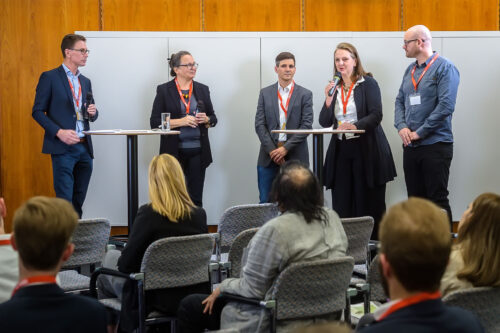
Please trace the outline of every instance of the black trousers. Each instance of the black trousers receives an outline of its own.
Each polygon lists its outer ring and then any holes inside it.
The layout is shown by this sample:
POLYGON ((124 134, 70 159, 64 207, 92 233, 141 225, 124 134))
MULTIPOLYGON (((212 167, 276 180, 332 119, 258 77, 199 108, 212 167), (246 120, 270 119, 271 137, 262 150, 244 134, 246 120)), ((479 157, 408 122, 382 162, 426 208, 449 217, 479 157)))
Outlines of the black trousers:
POLYGON ((403 154, 403 165, 407 189, 408 197, 414 196, 428 199, 447 211, 451 228, 452 215, 448 197, 448 189, 449 171, 453 155, 453 143, 448 143, 440 142, 435 144, 415 147, 405 147, 403 154))
POLYGON ((338 213, 341 218, 365 216, 372 216, 375 222, 372 234, 371 239, 378 239, 378 227, 381 219, 386 209, 385 198, 386 185, 377 185, 373 187, 369 187, 366 180, 360 142, 358 138, 348 140, 338 140, 336 147, 335 172, 334 185, 332 189, 332 208, 338 213))
POLYGON ((203 207, 203 201, 202 203, 205 174, 205 169, 202 165, 201 160, 201 148, 183 148, 179 150, 179 157, 178 159, 184 172, 185 176, 186 184, 188 192, 192 200, 196 206, 203 207))
POLYGON ((202 305, 202 301, 208 297, 208 294, 193 294, 184 298, 181 302, 177 311, 177 315, 180 333, 195 333, 202 332, 206 329, 213 330, 218 330, 220 327, 220 320, 223 307, 227 304, 227 300, 222 297, 219 297, 214 304, 211 315, 207 313, 203 314, 204 305, 202 305))

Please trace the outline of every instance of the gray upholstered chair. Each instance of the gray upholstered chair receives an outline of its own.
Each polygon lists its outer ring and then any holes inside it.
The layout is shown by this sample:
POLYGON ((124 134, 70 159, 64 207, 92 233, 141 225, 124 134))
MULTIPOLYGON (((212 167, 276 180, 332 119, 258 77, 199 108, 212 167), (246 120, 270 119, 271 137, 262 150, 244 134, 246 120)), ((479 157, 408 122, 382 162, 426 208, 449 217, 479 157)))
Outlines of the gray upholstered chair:
MULTIPOLYGON (((210 281, 209 269, 211 256, 215 242, 214 234, 203 234, 199 235, 184 236, 164 238, 153 242, 147 249, 143 257, 141 265, 141 272, 127 274, 104 268, 97 269, 92 275, 91 282, 91 294, 96 297, 96 281, 99 274, 104 274, 122 277, 133 280, 137 283, 138 295, 138 318, 136 318, 139 333, 145 332, 145 326, 160 324, 170 321, 172 333, 175 329, 177 318, 166 316, 159 312, 146 313, 146 302, 145 291, 159 289, 190 286, 210 281)), ((104 305, 117 311, 121 311, 122 303, 117 297, 112 299, 99 299, 104 305)))
POLYGON ((500 287, 475 287, 468 289, 455 291, 447 295, 443 298, 443 302, 448 305, 460 307, 469 311, 476 315, 482 324, 486 332, 500 332, 500 287))
POLYGON ((242 266, 241 265, 244 252, 250 241, 259 229, 260 228, 251 228, 240 233, 234 240, 229 250, 227 262, 220 262, 221 266, 227 268, 227 277, 240 277, 240 274, 242 266))
POLYGON ((363 216, 365 217, 342 218, 341 221, 348 239, 348 249, 347 247, 346 255, 353 257, 355 261, 354 272, 366 277, 370 261, 368 245, 374 224, 373 218, 369 216, 363 216))
POLYGON ((270 331, 275 333, 277 321, 283 320, 306 319, 321 317, 328 315, 336 315, 340 318, 341 313, 346 307, 346 293, 352 273, 354 262, 353 257, 340 257, 340 258, 310 261, 292 264, 282 271, 273 284, 268 299, 262 300, 249 299, 229 294, 222 294, 231 300, 251 304, 269 309, 271 317, 270 322, 270 331))
POLYGON ((382 283, 382 278, 379 267, 380 260, 379 255, 376 255, 370 265, 368 271, 366 282, 362 282, 355 285, 359 294, 363 295, 364 307, 364 313, 366 314, 370 312, 370 302, 373 301, 382 302, 386 302, 388 298, 383 288, 382 283))
POLYGON ((98 218, 94 219, 85 219, 79 220, 72 237, 72 241, 75 246, 74 254, 63 265, 61 271, 58 275, 61 287, 66 292, 77 293, 89 289, 90 277, 81 273, 83 269, 87 268, 89 276, 96 264, 100 264, 104 257, 106 246, 110 236, 111 225, 109 220, 105 218, 98 218))
POLYGON ((275 204, 268 203, 264 204, 253 204, 233 206, 227 209, 222 216, 218 228, 220 239, 217 244, 217 260, 221 262, 221 253, 227 253, 232 243, 238 234, 245 230, 252 228, 261 227, 265 222, 279 215, 279 210, 275 204))

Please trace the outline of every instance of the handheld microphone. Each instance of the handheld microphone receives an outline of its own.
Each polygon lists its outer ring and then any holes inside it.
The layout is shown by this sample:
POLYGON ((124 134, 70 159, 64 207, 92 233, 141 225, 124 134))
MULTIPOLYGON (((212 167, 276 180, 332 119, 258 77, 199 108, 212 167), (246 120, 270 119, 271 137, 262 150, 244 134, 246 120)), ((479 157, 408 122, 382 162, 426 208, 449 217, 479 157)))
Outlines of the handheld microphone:
POLYGON ((204 101, 200 99, 201 100, 197 100, 197 108, 196 113, 200 113, 199 112, 203 113, 205 112, 205 108, 204 101))
POLYGON ((332 96, 339 83, 341 79, 341 74, 340 72, 336 72, 333 79, 334 85, 330 90, 328 93, 328 96, 332 96))
POLYGON ((85 107, 83 111, 83 118, 87 120, 89 119, 89 116, 87 110, 88 106, 93 102, 93 95, 91 91, 88 91, 86 97, 86 103, 85 107))

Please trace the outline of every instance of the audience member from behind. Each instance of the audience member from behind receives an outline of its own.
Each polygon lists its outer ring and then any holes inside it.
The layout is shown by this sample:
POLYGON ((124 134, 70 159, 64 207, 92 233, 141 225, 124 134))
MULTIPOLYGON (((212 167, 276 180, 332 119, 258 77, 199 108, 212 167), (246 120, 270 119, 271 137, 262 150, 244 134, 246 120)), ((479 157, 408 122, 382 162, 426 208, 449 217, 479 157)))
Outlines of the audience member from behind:
POLYGON ((469 288, 483 286, 500 287, 500 196, 493 193, 484 193, 479 196, 472 202, 464 213, 460 221, 458 228, 458 241, 452 249, 448 266, 441 281, 441 292, 445 295, 453 291, 469 288))
POLYGON ((4 219, 6 215, 6 207, 3 198, 0 198, 0 303, 7 301, 10 297, 19 277, 18 264, 18 253, 12 248, 10 239, 12 234, 6 234, 4 227, 4 219))
MULTIPOLYGON (((345 256, 347 245, 347 238, 339 218, 335 212, 323 206, 323 191, 317 179, 305 165, 297 161, 289 161, 283 165, 273 182, 271 197, 277 203, 282 214, 263 225, 251 240, 247 249, 247 255, 239 278, 229 278, 223 281, 211 295, 191 295, 182 300, 178 313, 181 332, 199 332, 206 328, 212 329, 229 328, 246 332, 261 332, 267 330, 268 322, 266 310, 244 304, 232 302, 228 303, 222 298, 218 298, 221 292, 238 295, 249 298, 264 299, 269 292, 272 285, 280 273, 292 263, 345 256)), ((278 323, 278 328, 291 328, 285 323, 278 323)), ((292 326, 304 322, 294 322, 292 326)))
POLYGON ((360 320, 361 332, 470 332, 483 332, 481 325, 476 317, 462 309, 446 306, 442 303, 439 288, 441 278, 446 268, 451 248, 451 240, 447 215, 443 210, 426 199, 411 198, 406 201, 398 204, 390 208, 382 220, 379 232, 380 246, 380 263, 383 282, 391 301, 375 311, 371 318, 375 320, 368 324, 365 317, 360 320))
POLYGON ((66 294, 56 283, 56 276, 62 265, 73 254, 74 246, 71 242, 71 237, 78 221, 78 216, 70 202, 63 199, 42 197, 34 197, 22 205, 16 212, 13 219, 13 233, 11 238, 12 246, 19 254, 19 282, 15 288, 10 300, 0 305, 0 315, 1 331, 9 332, 106 332, 106 310, 96 300, 76 295, 66 294))
MULTIPOLYGON (((129 240, 123 252, 112 250, 107 252, 103 265, 105 267, 116 269, 125 273, 139 272, 142 259, 146 250, 153 242, 162 238, 200 234, 207 233, 206 214, 203 208, 196 207, 188 194, 181 166, 175 157, 167 154, 161 154, 153 158, 149 167, 149 195, 151 203, 144 205, 140 208, 134 221, 132 229, 129 235, 129 240)), ((155 309, 168 314, 175 314, 179 303, 186 295, 193 293, 205 293, 210 291, 209 283, 203 283, 195 286, 146 291, 147 307, 147 312, 155 309)), ((122 298, 122 292, 124 280, 120 278, 103 277, 98 280, 100 298, 117 297, 122 298)))

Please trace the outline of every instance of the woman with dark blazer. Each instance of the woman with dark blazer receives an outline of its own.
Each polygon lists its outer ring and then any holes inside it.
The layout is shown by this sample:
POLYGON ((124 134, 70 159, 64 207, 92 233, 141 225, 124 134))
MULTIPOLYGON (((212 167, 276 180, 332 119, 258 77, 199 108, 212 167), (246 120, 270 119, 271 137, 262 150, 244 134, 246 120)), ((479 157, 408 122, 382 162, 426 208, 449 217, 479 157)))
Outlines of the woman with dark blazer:
POLYGON ((366 73, 363 68, 356 48, 348 43, 340 43, 334 53, 334 63, 335 73, 340 72, 341 79, 332 96, 327 93, 334 87, 334 82, 330 82, 325 89, 326 99, 319 116, 319 123, 324 127, 332 127, 341 130, 365 130, 364 134, 355 135, 351 133, 332 136, 324 164, 324 184, 327 189, 332 189, 332 206, 341 218, 371 215, 376 220, 371 239, 377 239, 378 224, 386 208, 385 199, 386 183, 394 179, 396 175, 395 167, 390 147, 381 126, 382 114, 382 107, 380 90, 377 83, 370 73, 366 73))
POLYGON ((174 79, 157 87, 157 93, 153 105, 150 121, 151 128, 156 129, 161 125, 161 113, 170 113, 170 128, 180 130, 180 135, 165 135, 160 138, 160 154, 167 153, 176 157, 179 161, 185 174, 188 192, 195 205, 202 207, 202 201, 205 171, 212 161, 212 157, 208 135, 208 128, 217 125, 217 120, 210 97, 209 87, 194 81, 198 65, 188 51, 181 51, 172 55, 169 61, 170 73, 174 79))

